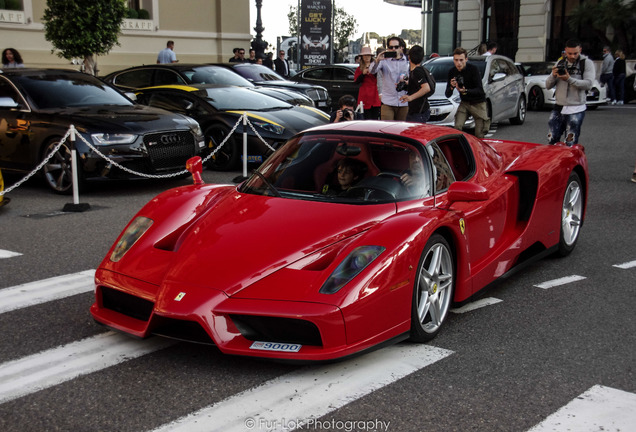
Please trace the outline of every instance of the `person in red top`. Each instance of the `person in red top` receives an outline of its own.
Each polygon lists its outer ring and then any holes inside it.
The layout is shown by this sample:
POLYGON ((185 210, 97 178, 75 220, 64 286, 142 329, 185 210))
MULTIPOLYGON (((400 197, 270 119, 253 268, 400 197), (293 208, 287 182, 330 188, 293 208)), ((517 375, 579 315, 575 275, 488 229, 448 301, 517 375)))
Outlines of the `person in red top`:
POLYGON ((370 47, 364 46, 361 50, 359 58, 359 65, 354 74, 354 81, 360 85, 357 103, 363 102, 364 112, 364 118, 369 119, 376 120, 380 118, 380 111, 381 103, 378 91, 377 80, 376 75, 369 73, 373 64, 373 59, 370 47))

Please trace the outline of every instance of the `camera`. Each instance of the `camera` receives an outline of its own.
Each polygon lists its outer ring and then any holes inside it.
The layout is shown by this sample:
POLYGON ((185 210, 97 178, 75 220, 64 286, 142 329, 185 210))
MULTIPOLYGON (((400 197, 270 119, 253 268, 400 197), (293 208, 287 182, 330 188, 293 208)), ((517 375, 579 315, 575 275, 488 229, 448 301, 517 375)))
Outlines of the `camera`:
POLYGON ((399 81, 396 86, 396 90, 397 92, 406 91, 407 89, 408 83, 405 81, 399 81))
POLYGON ((354 118, 354 114, 353 110, 349 109, 350 108, 346 108, 342 110, 342 117, 341 121, 346 121, 355 119, 354 118))
POLYGON ((566 74, 566 70, 565 67, 561 66, 559 68, 558 66, 557 73, 559 75, 564 75, 566 74))
POLYGON ((396 58, 397 56, 397 52, 395 51, 387 51, 384 53, 384 57, 387 58, 396 58))
POLYGON ((460 75, 456 76, 455 78, 457 85, 457 87, 465 87, 465 84, 464 77, 460 75))

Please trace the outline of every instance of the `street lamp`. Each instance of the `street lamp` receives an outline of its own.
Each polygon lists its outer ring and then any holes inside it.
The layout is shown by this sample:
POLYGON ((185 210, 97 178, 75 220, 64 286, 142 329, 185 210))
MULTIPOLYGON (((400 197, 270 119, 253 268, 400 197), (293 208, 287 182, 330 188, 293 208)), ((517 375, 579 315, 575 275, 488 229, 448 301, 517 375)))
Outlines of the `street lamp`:
POLYGON ((257 11, 256 26, 254 29, 256 31, 256 35, 255 39, 251 43, 251 48, 255 50, 256 58, 265 59, 265 50, 268 44, 263 40, 262 35, 264 28, 262 25, 261 14, 262 0, 255 0, 256 8, 257 11))

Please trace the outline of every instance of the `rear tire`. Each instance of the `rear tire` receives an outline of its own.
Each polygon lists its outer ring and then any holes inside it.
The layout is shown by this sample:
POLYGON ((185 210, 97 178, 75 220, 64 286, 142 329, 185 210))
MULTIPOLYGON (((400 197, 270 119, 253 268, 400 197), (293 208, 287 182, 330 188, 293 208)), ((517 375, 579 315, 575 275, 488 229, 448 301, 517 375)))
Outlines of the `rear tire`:
POLYGON ((439 332, 447 317, 450 307, 454 290, 454 261, 450 246, 446 239, 439 234, 433 234, 429 239, 425 247, 418 265, 418 269, 413 291, 412 304, 410 339, 416 342, 426 342, 432 340, 439 332))
POLYGON ((543 90, 537 86, 533 86, 530 90, 528 94, 528 109, 530 110, 537 111, 543 109, 544 105, 544 99, 543 90))
POLYGON ((524 123, 526 116, 526 101, 524 97, 522 96, 519 100, 518 104, 517 113, 515 117, 509 119, 511 124, 514 125, 521 125, 524 123))
POLYGON ((581 181, 577 173, 573 172, 570 176, 565 189, 562 207, 560 237, 558 255, 562 256, 566 256, 570 254, 574 248, 578 240, 583 219, 584 199, 584 195, 581 181))

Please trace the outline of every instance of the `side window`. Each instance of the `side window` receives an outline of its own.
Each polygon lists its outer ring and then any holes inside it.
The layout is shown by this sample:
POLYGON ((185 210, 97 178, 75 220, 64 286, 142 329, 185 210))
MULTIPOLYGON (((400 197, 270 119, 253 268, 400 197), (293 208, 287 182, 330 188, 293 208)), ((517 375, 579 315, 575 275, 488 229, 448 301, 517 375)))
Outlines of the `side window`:
POLYGON ((430 155, 433 163, 435 186, 435 193, 439 193, 445 191, 455 179, 454 175, 444 155, 436 143, 434 143, 427 146, 430 155))
POLYGON ((21 104, 21 99, 11 84, 7 82, 3 79, 0 79, 0 98, 10 98, 14 103, 21 104))
POLYGON ((315 70, 309 71, 304 74, 304 78, 308 79, 325 80, 330 80, 331 78, 330 70, 328 69, 317 69, 315 70))
POLYGON ((163 85, 182 84, 186 84, 185 80, 182 79, 178 74, 173 71, 164 69, 157 69, 155 74, 154 85, 163 85))
POLYGON ((141 69, 128 72, 121 73, 114 78, 113 82, 116 86, 121 87, 132 89, 147 87, 152 85, 152 79, 153 69, 141 69))
POLYGON ((455 180, 465 180, 473 174, 474 170, 474 159, 470 150, 470 147, 459 138, 453 138, 441 141, 437 143, 438 147, 444 156, 454 176, 455 180))
POLYGON ((347 69, 341 68, 337 68, 335 69, 334 70, 334 80, 343 81, 353 81, 354 76, 353 72, 347 69))

